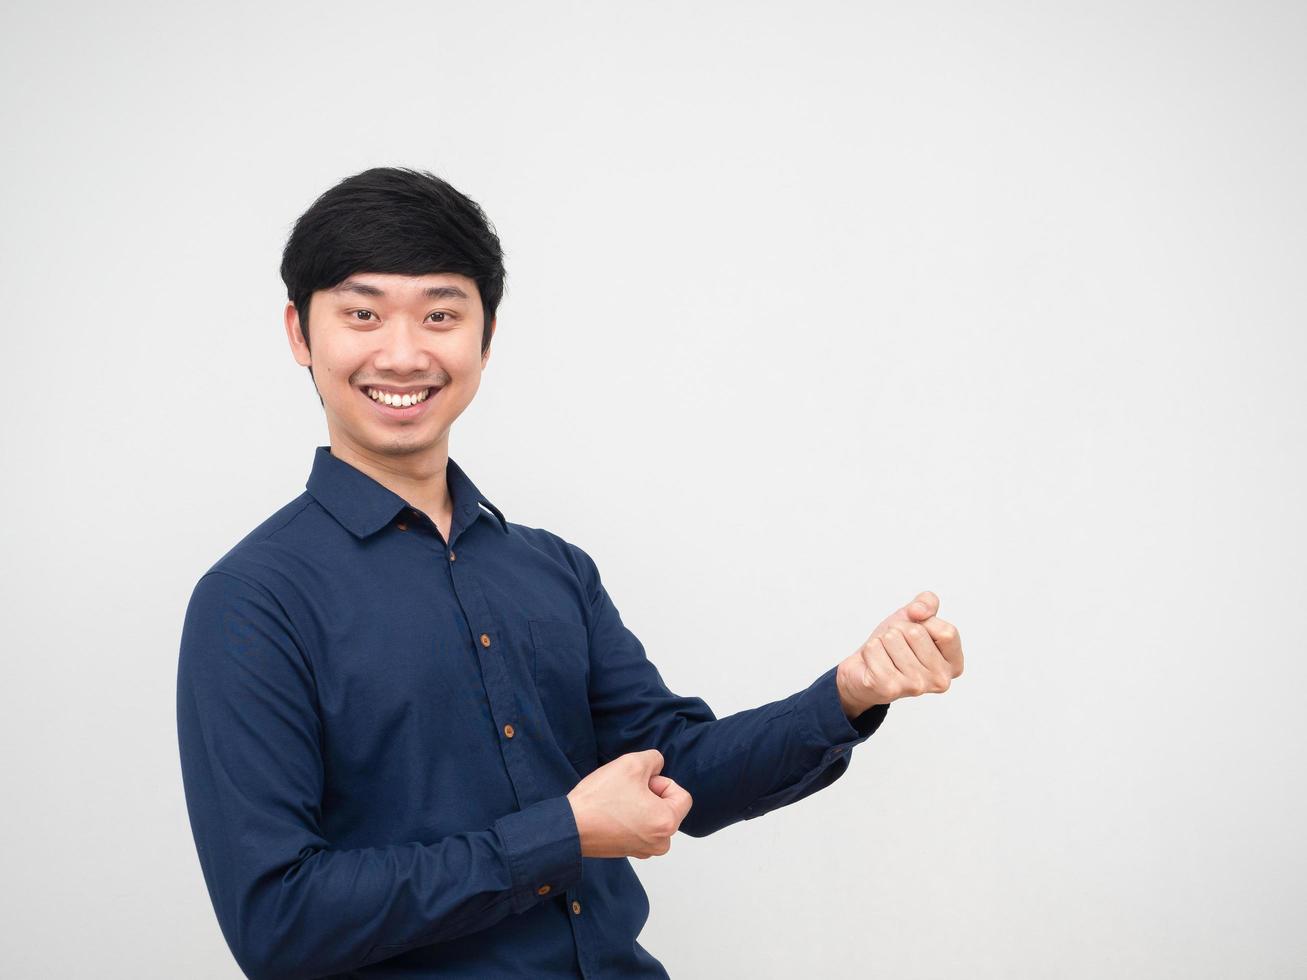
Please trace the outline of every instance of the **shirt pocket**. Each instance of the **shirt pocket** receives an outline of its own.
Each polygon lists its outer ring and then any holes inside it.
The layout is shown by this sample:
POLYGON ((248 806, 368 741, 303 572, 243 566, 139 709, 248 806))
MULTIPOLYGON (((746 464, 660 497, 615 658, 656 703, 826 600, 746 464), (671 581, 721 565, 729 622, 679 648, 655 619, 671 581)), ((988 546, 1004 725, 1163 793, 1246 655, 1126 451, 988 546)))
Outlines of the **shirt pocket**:
POLYGON ((549 726, 558 745, 579 772, 588 772, 597 766, 597 750, 588 695, 589 673, 588 631, 583 624, 562 620, 534 619, 528 621, 531 638, 533 679, 549 726))

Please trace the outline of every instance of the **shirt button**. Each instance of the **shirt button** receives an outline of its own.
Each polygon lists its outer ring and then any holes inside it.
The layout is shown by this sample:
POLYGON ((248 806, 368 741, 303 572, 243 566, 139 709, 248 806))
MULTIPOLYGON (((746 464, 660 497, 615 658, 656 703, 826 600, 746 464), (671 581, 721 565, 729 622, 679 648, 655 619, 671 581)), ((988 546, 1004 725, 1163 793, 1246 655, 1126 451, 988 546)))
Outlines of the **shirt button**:
POLYGON ((397 523, 397 528, 402 531, 406 531, 408 529, 408 525, 402 521, 397 523))
POLYGON ((489 635, 483 632, 480 636, 480 641, 483 647, 489 647, 491 642, 489 635))
POLYGON ((579 915, 581 910, 579 901, 574 900, 571 904, 571 906, 573 913, 579 915))
POLYGON ((506 724, 503 729, 505 736, 511 739, 515 733, 514 727, 510 724, 506 724))
POLYGON ((551 890, 551 886, 548 884, 543 884, 537 888, 537 894, 541 895, 545 895, 551 890))
POLYGON ((454 560, 455 562, 455 554, 452 550, 449 555, 449 561, 453 562, 454 560))

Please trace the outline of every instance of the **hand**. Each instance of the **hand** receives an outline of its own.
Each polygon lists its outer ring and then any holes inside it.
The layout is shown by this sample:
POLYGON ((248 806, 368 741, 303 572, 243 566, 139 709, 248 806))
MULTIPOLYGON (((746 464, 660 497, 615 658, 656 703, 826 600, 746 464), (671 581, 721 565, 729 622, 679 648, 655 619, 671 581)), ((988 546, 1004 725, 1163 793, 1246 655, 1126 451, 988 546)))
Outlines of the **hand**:
POLYGON ((940 603, 934 593, 926 591, 882 621, 858 650, 838 665, 836 679, 841 705, 847 717, 855 718, 873 705, 890 703, 900 698, 947 691, 952 680, 963 673, 963 657, 959 634, 955 626, 935 617, 940 603))
POLYGON ((665 759, 656 748, 622 755, 589 773, 568 794, 580 836, 582 855, 592 857, 636 857, 641 859, 668 853, 671 838, 692 806, 692 796, 669 777, 659 775, 665 759))

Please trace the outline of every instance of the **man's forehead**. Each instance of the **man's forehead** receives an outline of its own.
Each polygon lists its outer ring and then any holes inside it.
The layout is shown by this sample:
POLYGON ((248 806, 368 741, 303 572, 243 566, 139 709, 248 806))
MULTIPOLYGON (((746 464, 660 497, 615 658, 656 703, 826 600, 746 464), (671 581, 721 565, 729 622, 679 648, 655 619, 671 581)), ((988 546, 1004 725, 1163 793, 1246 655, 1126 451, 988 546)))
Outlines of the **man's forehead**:
POLYGON ((331 288, 327 292, 342 295, 361 295, 371 297, 399 299, 410 298, 441 299, 471 299, 477 292, 475 282, 462 274, 444 273, 415 276, 386 273, 355 273, 331 288))

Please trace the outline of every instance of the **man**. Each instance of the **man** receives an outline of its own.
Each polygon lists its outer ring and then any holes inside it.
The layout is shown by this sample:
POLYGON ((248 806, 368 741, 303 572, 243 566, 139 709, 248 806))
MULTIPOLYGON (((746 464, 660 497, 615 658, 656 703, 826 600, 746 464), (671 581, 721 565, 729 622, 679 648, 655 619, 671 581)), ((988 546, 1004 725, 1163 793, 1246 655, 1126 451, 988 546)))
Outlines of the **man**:
POLYGON ((844 774, 851 749, 872 735, 895 698, 944 691, 963 668, 959 638, 929 591, 887 617, 864 644, 803 691, 718 720, 703 700, 670 692, 619 614, 588 553, 554 533, 509 520, 448 455, 450 427, 474 398, 486 367, 505 275, 499 240, 478 205, 431 173, 379 167, 348 178, 322 195, 297 222, 284 249, 285 327, 293 356, 309 370, 325 412, 331 445, 316 448, 305 490, 229 550, 198 580, 185 615, 177 683, 179 744, 188 810, 203 873, 225 940, 249 977, 667 977, 662 965, 636 941, 650 909, 629 859, 666 854, 676 830, 700 837, 810 796, 844 774))

